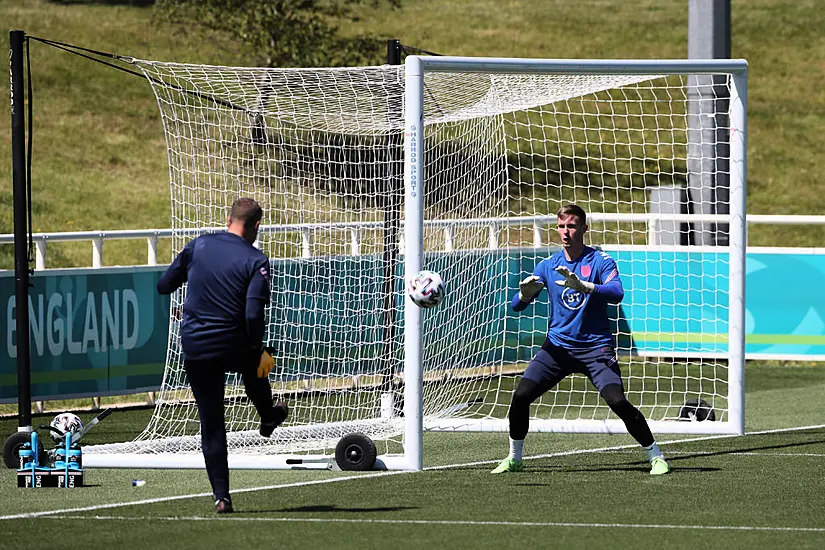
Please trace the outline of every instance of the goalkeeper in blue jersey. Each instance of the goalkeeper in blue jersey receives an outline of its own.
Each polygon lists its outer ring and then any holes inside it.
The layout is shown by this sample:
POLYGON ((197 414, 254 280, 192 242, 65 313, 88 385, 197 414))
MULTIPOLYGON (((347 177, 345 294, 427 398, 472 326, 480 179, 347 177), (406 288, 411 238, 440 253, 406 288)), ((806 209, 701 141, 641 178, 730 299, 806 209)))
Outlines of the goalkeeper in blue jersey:
POLYGON ((620 417, 629 432, 644 449, 651 465, 650 473, 654 475, 668 474, 671 470, 655 441, 643 414, 626 399, 607 312, 608 303, 620 303, 624 292, 615 261, 606 253, 585 245, 586 215, 582 208, 572 204, 562 207, 557 214, 557 230, 564 248, 538 264, 532 275, 524 279, 511 304, 514 311, 523 311, 546 288, 549 293, 552 311, 546 340, 525 371, 512 398, 509 412, 510 454, 491 473, 523 471, 522 455, 524 440, 528 432, 530 404, 569 375, 580 372, 586 375, 615 414, 620 417))

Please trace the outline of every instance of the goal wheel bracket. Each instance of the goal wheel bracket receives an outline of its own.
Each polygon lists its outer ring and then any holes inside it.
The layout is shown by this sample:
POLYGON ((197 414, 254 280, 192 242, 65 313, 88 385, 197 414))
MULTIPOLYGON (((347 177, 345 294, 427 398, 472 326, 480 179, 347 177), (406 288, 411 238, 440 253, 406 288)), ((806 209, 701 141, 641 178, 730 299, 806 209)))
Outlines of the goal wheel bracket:
POLYGON ((365 435, 360 433, 350 433, 341 438, 336 446, 335 458, 338 466, 341 470, 350 471, 365 471, 372 470, 375 466, 377 455, 376 447, 373 441, 365 435))

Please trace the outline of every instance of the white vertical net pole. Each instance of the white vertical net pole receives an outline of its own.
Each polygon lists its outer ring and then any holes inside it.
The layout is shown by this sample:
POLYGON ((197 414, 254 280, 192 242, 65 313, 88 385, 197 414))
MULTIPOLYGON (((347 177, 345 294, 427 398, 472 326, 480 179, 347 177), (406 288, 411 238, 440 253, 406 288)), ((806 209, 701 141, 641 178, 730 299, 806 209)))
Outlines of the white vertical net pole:
POLYGON ((729 340, 729 398, 730 422, 742 435, 745 431, 744 398, 745 330, 745 269, 747 238, 746 209, 746 139, 747 77, 746 71, 733 74, 731 89, 729 122, 731 130, 730 139, 730 249, 729 340))
MULTIPOLYGON (((404 146, 405 218, 404 224, 405 248, 404 261, 406 282, 421 269, 423 256, 423 222, 424 196, 423 181, 424 174, 423 151, 424 136, 423 119, 423 77, 420 59, 410 56, 406 61, 405 93, 406 103, 404 146)), ((423 469, 423 416, 422 317, 420 308, 414 305, 409 296, 405 296, 404 320, 405 354, 405 424, 404 451, 411 469, 419 470, 423 469)))

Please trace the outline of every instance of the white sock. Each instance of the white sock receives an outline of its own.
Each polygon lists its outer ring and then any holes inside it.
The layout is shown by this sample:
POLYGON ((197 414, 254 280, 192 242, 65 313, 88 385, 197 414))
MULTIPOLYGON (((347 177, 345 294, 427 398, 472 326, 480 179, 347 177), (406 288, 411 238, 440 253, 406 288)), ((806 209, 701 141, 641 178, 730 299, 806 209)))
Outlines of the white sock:
POLYGON ((647 447, 643 447, 646 453, 648 460, 652 462, 654 458, 664 458, 663 454, 655 442, 647 447))
POLYGON ((509 457, 516 460, 520 461, 522 460, 524 440, 514 440, 511 438, 509 439, 510 445, 510 450, 509 457))

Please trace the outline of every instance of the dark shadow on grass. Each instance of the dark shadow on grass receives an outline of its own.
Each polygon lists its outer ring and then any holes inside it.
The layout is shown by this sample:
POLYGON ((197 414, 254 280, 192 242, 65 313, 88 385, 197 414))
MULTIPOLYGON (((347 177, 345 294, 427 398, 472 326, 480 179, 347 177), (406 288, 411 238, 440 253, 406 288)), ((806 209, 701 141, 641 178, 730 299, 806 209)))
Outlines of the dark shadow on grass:
POLYGON ((128 6, 143 7, 150 6, 155 4, 155 0, 51 0, 54 4, 73 5, 96 5, 123 6, 128 6))
MULTIPOLYGON (((574 473, 623 471, 641 473, 645 474, 649 473, 650 467, 647 461, 638 461, 615 464, 597 464, 589 466, 554 465, 543 465, 533 464, 532 461, 527 463, 524 473, 528 474, 532 473, 557 474, 574 473)), ((711 467, 679 467, 677 471, 688 472, 713 472, 722 470, 721 468, 711 467)), ((454 470, 489 472, 489 469, 479 466, 471 466, 473 467, 455 468, 454 470)), ((672 464, 674 457, 668 456, 668 462, 672 464)), ((505 474, 505 476, 522 475, 520 474, 505 474)), ((528 487, 533 484, 523 484, 528 487)), ((544 484, 535 484, 540 486, 544 484)))
MULTIPOLYGON (((636 464, 634 463, 619 465, 569 466, 530 466, 524 473, 564 474, 575 474, 605 472, 629 472, 643 474, 649 474, 650 467, 646 462, 636 464)), ((714 472, 721 471, 723 468, 711 467, 679 467, 672 470, 676 473, 683 472, 714 472)), ((544 485, 542 484, 526 483, 524 484, 518 483, 517 485, 531 486, 532 485, 544 485)))
POLYGON ((706 452, 698 452, 690 454, 681 454, 677 456, 672 455, 667 457, 668 462, 674 462, 688 459, 728 455, 734 454, 761 451, 785 449, 825 443, 825 436, 819 439, 808 441, 800 441, 782 444, 751 446, 706 452))
POLYGON ((370 512, 391 512, 418 509, 418 507, 404 506, 370 507, 340 507, 336 505, 312 505, 308 506, 304 506, 278 509, 274 510, 259 510, 258 513, 292 512, 299 513, 304 512, 313 513, 336 512, 361 513, 370 512))
MULTIPOLYGON (((645 465, 637 466, 614 466, 571 468, 532 468, 525 470, 525 474, 537 473, 550 474, 575 474, 599 472, 630 472, 653 478, 657 476, 649 476, 649 466, 645 465)), ((722 468, 710 467, 679 467, 673 469, 671 474, 659 477, 668 477, 682 473, 700 473, 717 472, 722 470, 722 468)), ((514 483, 515 486, 531 487, 532 486, 554 486, 558 483, 514 483)))
MULTIPOLYGON (((701 466, 677 466, 679 462, 686 460, 751 452, 792 448, 825 443, 825 436, 814 440, 767 445, 752 445, 722 450, 675 455, 669 455, 665 449, 665 454, 675 473, 682 472, 713 472, 722 471, 724 468, 701 466)), ((635 461, 622 464, 610 465, 598 465, 581 467, 561 466, 531 466, 528 471, 533 472, 560 473, 570 472, 629 471, 648 472, 647 462, 635 461)))
MULTIPOLYGON (((808 432, 797 432, 800 434, 819 435, 823 436, 812 440, 768 445, 752 445, 722 450, 697 452, 693 453, 676 455, 665 453, 667 460, 673 467, 675 463, 692 459, 761 451, 786 449, 825 443, 825 430, 812 430, 808 432)), ((622 471, 647 472, 649 467, 646 461, 639 461, 627 462, 619 464, 583 466, 547 465, 536 465, 531 461, 527 463, 525 473, 570 473, 593 472, 622 471)), ((722 471, 723 468, 699 466, 674 466, 674 472, 711 472, 722 471)), ((452 469, 456 470, 479 471, 489 471, 490 467, 483 464, 452 469)), ((788 434, 765 434, 766 437, 788 434)), ((540 486, 544 484, 523 484, 527 486, 535 485, 540 486)))

